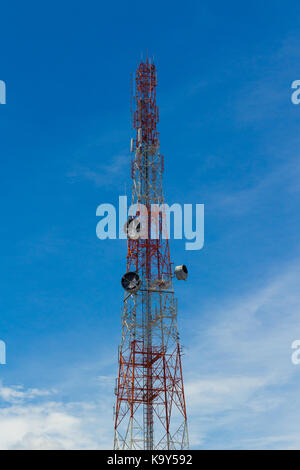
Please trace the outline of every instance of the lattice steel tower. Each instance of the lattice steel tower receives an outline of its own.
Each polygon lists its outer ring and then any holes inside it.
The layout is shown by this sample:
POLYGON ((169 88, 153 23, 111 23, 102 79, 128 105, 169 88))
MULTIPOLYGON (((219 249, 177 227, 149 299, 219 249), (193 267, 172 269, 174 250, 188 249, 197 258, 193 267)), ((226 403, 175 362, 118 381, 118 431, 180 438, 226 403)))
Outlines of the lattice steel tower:
MULTIPOLYGON (((127 273, 122 279, 125 295, 122 317, 122 338, 119 350, 119 369, 115 392, 117 396, 114 419, 114 449, 187 449, 189 445, 181 359, 182 352, 177 329, 177 302, 174 295, 173 284, 173 265, 170 260, 162 183, 163 159, 159 149, 159 134, 157 128, 159 116, 156 100, 157 75, 155 65, 148 59, 138 66, 134 80, 133 113, 133 127, 136 131, 135 136, 131 141, 132 160, 131 165, 132 181, 132 204, 136 205, 136 212, 126 225, 128 240, 127 273)), ((186 266, 179 266, 177 272, 185 278, 187 274, 186 266)))

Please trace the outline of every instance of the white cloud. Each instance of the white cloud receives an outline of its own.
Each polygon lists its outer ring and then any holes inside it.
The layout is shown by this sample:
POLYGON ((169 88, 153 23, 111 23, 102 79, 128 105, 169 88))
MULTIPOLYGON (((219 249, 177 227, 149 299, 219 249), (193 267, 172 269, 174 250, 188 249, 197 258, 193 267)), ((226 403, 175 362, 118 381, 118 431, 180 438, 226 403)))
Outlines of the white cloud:
POLYGON ((9 387, 3 386, 0 381, 0 398, 7 402, 13 403, 23 401, 26 399, 31 399, 43 396, 47 396, 54 392, 54 390, 50 391, 42 390, 36 389, 38 388, 33 388, 26 390, 21 386, 15 386, 9 387))
POLYGON ((66 403, 58 401, 44 401, 43 397, 48 397, 55 392, 35 389, 26 390, 21 386, 8 387, 0 386, 0 398, 10 405, 4 403, 0 408, 0 450, 21 449, 95 449, 112 448, 112 434, 108 428, 108 423, 112 423, 112 414, 110 409, 104 401, 91 403, 81 402, 66 403))
POLYGON ((198 379, 186 384, 185 390, 189 406, 192 410, 194 414, 196 410, 201 413, 204 409, 206 414, 227 411, 236 408, 250 399, 253 394, 267 384, 266 378, 241 376, 237 377, 228 377, 210 377, 206 379, 198 379))
POLYGON ((274 448, 280 450, 299 450, 300 446, 300 433, 296 433, 294 434, 280 435, 274 436, 270 436, 257 439, 253 438, 246 441, 248 447, 255 449, 267 449, 274 448))

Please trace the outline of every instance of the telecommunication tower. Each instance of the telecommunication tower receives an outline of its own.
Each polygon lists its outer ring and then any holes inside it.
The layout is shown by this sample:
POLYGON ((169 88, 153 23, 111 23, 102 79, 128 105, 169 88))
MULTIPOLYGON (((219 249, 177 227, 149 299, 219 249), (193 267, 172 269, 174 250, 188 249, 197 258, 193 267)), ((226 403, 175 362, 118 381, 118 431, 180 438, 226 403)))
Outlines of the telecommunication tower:
POLYGON ((181 360, 182 353, 177 327, 177 301, 174 295, 173 278, 186 279, 188 270, 185 265, 174 267, 170 260, 162 181, 164 161, 160 151, 158 129, 159 114, 156 102, 157 74, 155 65, 149 58, 139 64, 135 75, 132 118, 136 136, 131 141, 132 204, 136 206, 136 213, 131 216, 125 226, 128 240, 127 271, 122 280, 125 295, 122 316, 122 337, 119 349, 119 369, 115 387, 116 399, 114 418, 114 449, 130 450, 135 449, 149 450, 158 449, 185 449, 189 447, 186 409, 181 360))

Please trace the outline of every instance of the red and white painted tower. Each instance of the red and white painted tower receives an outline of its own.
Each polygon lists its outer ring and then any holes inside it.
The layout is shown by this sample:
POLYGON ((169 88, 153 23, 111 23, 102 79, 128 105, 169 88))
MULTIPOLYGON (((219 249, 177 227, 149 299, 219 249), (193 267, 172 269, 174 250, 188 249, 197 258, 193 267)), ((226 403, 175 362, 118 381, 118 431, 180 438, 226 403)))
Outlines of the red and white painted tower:
MULTIPOLYGON (((170 260, 169 243, 163 207, 164 202, 162 180, 164 165, 160 150, 158 129, 159 114, 156 102, 157 74, 155 65, 148 59, 138 65, 134 82, 134 91, 133 128, 137 131, 131 142, 132 161, 131 165, 132 181, 132 202, 136 208, 136 214, 128 221, 127 228, 128 240, 127 271, 122 280, 122 284, 125 289, 124 305, 122 315, 122 338, 119 350, 119 369, 115 392, 117 397, 114 420, 114 449, 185 449, 189 448, 186 410, 181 359, 182 352, 177 327, 177 304, 173 288, 173 266, 170 260)), ((184 265, 179 270, 186 277, 187 271, 184 265)))

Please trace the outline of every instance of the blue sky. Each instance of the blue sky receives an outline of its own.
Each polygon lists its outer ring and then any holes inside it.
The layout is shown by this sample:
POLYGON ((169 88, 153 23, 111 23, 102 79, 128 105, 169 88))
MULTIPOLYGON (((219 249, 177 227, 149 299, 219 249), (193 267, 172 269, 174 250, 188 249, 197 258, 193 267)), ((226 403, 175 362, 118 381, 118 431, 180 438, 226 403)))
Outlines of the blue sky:
POLYGON ((15 2, 1 6, 1 54, 0 77, 7 85, 7 105, 0 105, 1 205, 1 255, 0 337, 7 345, 7 365, 0 365, 0 448, 111 448, 113 432, 112 415, 114 380, 117 370, 117 349, 120 339, 120 316, 123 295, 119 281, 125 269, 126 241, 101 241, 96 238, 96 207, 103 202, 117 203, 119 195, 130 191, 130 76, 143 54, 154 56, 158 68, 161 146, 165 159, 164 187, 167 203, 205 203, 205 247, 199 251, 185 251, 183 241, 175 241, 171 247, 174 263, 189 265, 189 282, 175 284, 179 305, 179 326, 185 351, 184 371, 192 448, 299 448, 300 368, 291 363, 291 342, 300 338, 299 293, 300 256, 299 233, 300 174, 299 147, 300 106, 291 104, 291 82, 299 79, 300 19, 299 2, 255 1, 248 4, 237 2, 151 2, 151 6, 138 2, 53 2, 47 5, 36 2, 15 2))

